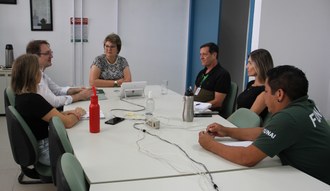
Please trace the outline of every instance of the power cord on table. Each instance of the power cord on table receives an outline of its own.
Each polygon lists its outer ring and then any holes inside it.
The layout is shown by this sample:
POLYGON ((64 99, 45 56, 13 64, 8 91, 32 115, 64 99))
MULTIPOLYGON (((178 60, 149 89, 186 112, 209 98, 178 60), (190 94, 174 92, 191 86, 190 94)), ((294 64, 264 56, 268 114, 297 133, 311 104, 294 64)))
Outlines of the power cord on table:
POLYGON ((204 164, 195 160, 189 156, 187 152, 178 145, 160 137, 160 136, 151 133, 145 129, 138 128, 137 125, 141 125, 146 123, 138 122, 140 123, 137 122, 133 124, 133 128, 149 135, 157 138, 167 143, 176 147, 184 153, 187 158, 196 164, 197 164, 203 167, 206 172, 209 176, 210 180, 213 185, 213 188, 218 191, 219 191, 217 184, 215 184, 214 180, 212 175, 204 164))

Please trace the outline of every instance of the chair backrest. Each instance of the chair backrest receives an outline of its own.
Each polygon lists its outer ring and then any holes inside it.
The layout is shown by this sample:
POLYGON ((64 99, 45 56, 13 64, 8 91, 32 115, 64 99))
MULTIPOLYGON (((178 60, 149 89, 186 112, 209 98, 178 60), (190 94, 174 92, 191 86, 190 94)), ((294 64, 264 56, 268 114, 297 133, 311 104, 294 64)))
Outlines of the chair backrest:
POLYGON ((48 183, 52 182, 51 172, 51 168, 39 162, 38 144, 36 139, 30 128, 22 117, 15 108, 10 104, 6 109, 6 117, 9 139, 13 156, 15 162, 21 166, 21 173, 18 177, 18 182, 22 184, 48 183), (24 179, 24 175, 30 178, 31 179, 24 179))
POLYGON ((9 105, 6 109, 6 116, 8 132, 11 148, 14 159, 16 163, 22 166, 26 167, 35 164, 38 160, 37 141, 31 130, 25 121, 13 106, 9 105))
POLYGON ((11 86, 8 86, 4 91, 4 96, 5 108, 6 108, 10 105, 15 106, 15 94, 12 89, 11 86))
POLYGON ((223 103, 223 106, 221 110, 221 116, 225 118, 226 118, 232 114, 235 110, 236 104, 236 99, 238 91, 238 86, 235 82, 231 82, 230 92, 227 94, 225 99, 223 103))
POLYGON ((50 160, 52 171, 53 178, 53 182, 56 186, 56 174, 57 162, 60 157, 62 154, 67 152, 69 153, 73 153, 73 149, 68 137, 65 127, 63 123, 59 117, 56 116, 51 119, 49 127, 49 144, 50 160))
POLYGON ((261 125, 261 121, 262 121, 259 115, 258 115, 254 112, 246 108, 239 108, 231 115, 226 119, 231 122, 233 124, 238 127, 258 127, 261 125))
POLYGON ((87 191, 89 188, 89 184, 87 183, 83 169, 81 165, 74 155, 70 153, 64 153, 60 158, 58 161, 57 168, 57 174, 56 172, 57 180, 57 186, 58 190, 65 191, 87 191))

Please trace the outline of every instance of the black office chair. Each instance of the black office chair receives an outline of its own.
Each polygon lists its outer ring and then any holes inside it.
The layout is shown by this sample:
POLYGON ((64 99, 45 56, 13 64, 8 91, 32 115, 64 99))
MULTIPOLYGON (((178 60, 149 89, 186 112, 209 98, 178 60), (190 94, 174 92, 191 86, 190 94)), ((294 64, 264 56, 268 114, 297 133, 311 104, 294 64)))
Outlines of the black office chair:
POLYGON ((38 162, 38 146, 37 141, 30 128, 21 116, 13 106, 7 106, 6 109, 6 116, 8 132, 13 157, 15 161, 21 168, 21 172, 18 178, 18 182, 22 184, 48 183, 52 183, 51 171, 51 167, 42 164, 38 162), (26 181, 24 180, 24 176, 28 177, 36 180, 26 181))
POLYGON ((11 86, 8 86, 4 91, 4 98, 5 108, 6 108, 10 105, 15 106, 15 94, 12 89, 11 86))
POLYGON ((51 163, 53 182, 55 186, 56 184, 56 174, 57 162, 61 155, 67 152, 73 154, 73 149, 70 142, 64 125, 60 118, 55 116, 51 119, 49 127, 49 142, 50 162, 51 163))
POLYGON ((90 186, 86 179, 83 169, 81 165, 74 155, 70 153, 64 153, 60 158, 58 161, 57 168, 56 177, 57 175, 57 185, 58 191, 88 191, 90 186))

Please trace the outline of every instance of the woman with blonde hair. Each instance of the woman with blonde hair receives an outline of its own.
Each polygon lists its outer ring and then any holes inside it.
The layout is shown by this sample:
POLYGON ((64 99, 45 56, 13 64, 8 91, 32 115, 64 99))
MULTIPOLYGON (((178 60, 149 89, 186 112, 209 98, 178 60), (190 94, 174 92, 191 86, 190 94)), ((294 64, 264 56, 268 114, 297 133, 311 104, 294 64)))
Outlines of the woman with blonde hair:
POLYGON ((249 77, 254 77, 255 79, 249 82, 246 88, 242 93, 238 95, 237 100, 237 108, 246 108, 250 109, 259 115, 263 120, 268 113, 266 106, 263 100, 263 94, 265 87, 265 83, 267 72, 274 67, 272 57, 268 50, 262 49, 258 49, 251 52, 248 58, 247 71, 249 77))
POLYGON ((39 156, 39 161, 46 165, 50 165, 49 155, 48 140, 48 129, 49 123, 53 116, 57 116, 61 119, 64 124, 65 128, 70 128, 76 124, 80 119, 80 117, 86 113, 84 109, 78 107, 73 110, 67 111, 61 113, 44 99, 42 96, 37 93, 38 84, 41 79, 41 72, 39 68, 38 59, 37 55, 31 54, 25 54, 18 57, 13 64, 11 82, 11 86, 15 94, 15 107, 31 129, 38 142, 39 156))

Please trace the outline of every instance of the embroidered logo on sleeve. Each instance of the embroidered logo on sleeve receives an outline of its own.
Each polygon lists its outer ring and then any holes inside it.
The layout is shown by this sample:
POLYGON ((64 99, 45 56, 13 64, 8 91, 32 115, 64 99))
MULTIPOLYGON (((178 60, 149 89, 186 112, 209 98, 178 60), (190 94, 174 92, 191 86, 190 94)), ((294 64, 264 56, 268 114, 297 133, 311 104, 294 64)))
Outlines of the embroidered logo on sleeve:
POLYGON ((317 122, 321 123, 322 117, 323 117, 321 113, 320 113, 316 107, 314 107, 313 111, 314 112, 309 115, 309 116, 312 122, 314 127, 316 128, 316 123, 314 122, 319 121, 317 122))
POLYGON ((274 139, 276 136, 277 135, 273 132, 265 128, 263 131, 264 134, 268 136, 272 139, 274 139))

